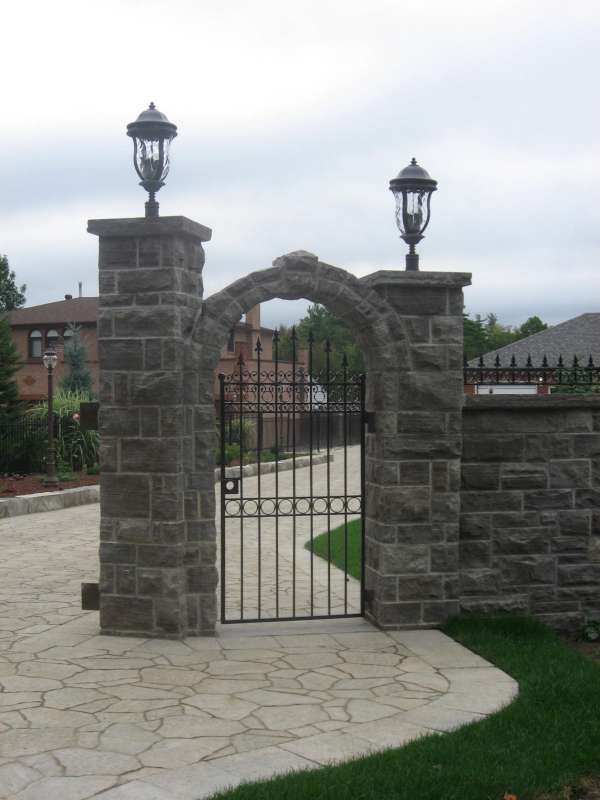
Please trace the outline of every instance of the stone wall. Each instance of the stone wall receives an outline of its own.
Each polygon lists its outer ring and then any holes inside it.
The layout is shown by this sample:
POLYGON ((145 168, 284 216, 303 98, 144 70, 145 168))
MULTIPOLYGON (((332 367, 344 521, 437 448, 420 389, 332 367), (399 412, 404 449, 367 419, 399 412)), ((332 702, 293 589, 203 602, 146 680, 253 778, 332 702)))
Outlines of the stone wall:
POLYGON ((555 396, 544 397, 484 396, 467 399, 463 414, 463 440, 460 541, 460 611, 476 612, 505 611, 533 614, 554 627, 576 629, 586 617, 600 617, 600 396, 555 396))

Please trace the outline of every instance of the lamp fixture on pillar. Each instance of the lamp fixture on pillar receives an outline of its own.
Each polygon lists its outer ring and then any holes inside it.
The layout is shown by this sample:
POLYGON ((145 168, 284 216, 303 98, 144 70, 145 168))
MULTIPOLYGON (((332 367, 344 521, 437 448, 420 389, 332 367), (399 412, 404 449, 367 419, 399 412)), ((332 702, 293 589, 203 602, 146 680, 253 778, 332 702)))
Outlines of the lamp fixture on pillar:
POLYGON ((145 217, 150 218, 158 217, 159 205, 154 196, 164 184, 169 168, 169 150, 171 142, 177 135, 177 126, 169 121, 167 117, 156 108, 151 102, 149 108, 141 113, 135 121, 127 125, 127 135, 133 139, 134 149, 133 160, 135 169, 140 179, 140 184, 149 194, 149 199, 145 205, 145 217))
POLYGON ((431 195, 437 188, 437 181, 431 178, 427 171, 417 164, 417 159, 413 158, 408 166, 401 170, 397 177, 390 181, 390 189, 393 193, 396 201, 396 222, 402 238, 409 246, 409 252, 406 256, 406 271, 415 271, 419 269, 419 257, 414 248, 421 240, 430 218, 430 205, 431 195))
POLYGON ((54 433, 53 389, 53 373, 58 361, 58 357, 55 350, 50 348, 43 353, 42 361, 48 373, 48 436, 47 449, 45 486, 49 488, 57 488, 59 483, 56 468, 56 459, 54 433))

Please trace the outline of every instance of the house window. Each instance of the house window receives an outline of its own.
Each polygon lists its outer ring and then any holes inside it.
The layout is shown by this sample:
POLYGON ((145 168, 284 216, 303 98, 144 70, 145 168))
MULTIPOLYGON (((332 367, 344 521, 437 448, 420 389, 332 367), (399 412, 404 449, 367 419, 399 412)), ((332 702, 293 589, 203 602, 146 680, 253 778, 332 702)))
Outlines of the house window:
POLYGON ((48 349, 56 349, 60 338, 58 331, 54 329, 52 329, 47 332, 46 337, 46 345, 48 349))
POLYGON ((230 352, 234 353, 235 351, 235 333, 234 329, 231 329, 228 340, 227 345, 227 351, 230 352))
POLYGON ((32 330, 29 335, 29 358, 42 358, 42 335, 41 331, 37 330, 32 330))
POLYGON ((64 330, 63 339, 63 341, 65 346, 69 344, 71 341, 74 334, 73 328, 69 327, 64 330))

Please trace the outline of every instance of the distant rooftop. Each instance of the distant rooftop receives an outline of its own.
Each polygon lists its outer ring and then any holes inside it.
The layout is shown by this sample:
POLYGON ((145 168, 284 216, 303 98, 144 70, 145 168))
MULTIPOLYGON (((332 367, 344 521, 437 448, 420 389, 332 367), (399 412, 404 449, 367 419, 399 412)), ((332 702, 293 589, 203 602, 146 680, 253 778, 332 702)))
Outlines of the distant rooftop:
POLYGON ((98 313, 98 297, 81 297, 68 299, 14 310, 8 314, 10 325, 64 324, 75 323, 97 323, 98 313))
MULTIPOLYGON (((600 365, 600 313, 585 313, 518 341, 487 353, 483 355, 484 366, 493 366, 498 355, 502 366, 509 366, 514 354, 518 366, 525 366, 529 355, 534 366, 540 366, 545 355, 551 366, 556 364, 561 354, 566 364, 571 364, 574 356, 578 358, 583 367, 591 355, 595 364, 600 365)), ((469 360, 469 366, 478 366, 479 358, 469 360)))

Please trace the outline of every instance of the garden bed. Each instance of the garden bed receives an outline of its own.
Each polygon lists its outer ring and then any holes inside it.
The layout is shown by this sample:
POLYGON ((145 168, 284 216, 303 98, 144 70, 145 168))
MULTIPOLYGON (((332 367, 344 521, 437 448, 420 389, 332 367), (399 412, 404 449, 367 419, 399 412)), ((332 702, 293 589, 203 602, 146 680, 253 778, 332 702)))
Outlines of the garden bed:
POLYGON ((50 490, 44 483, 45 475, 31 475, 15 477, 0 477, 0 498, 6 498, 43 493, 50 491, 57 491, 99 484, 99 475, 89 475, 85 473, 75 473, 72 480, 60 481, 58 489, 54 490, 50 490))

